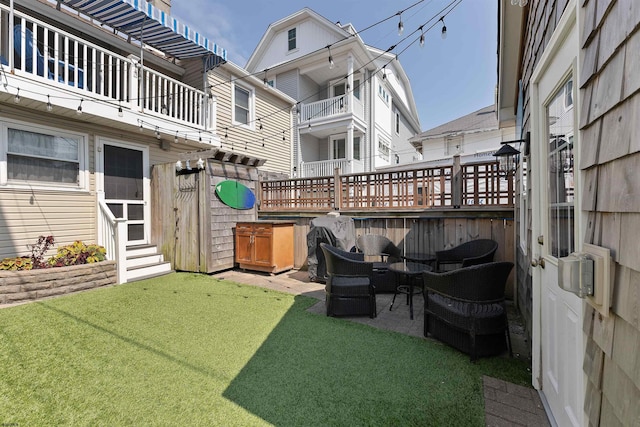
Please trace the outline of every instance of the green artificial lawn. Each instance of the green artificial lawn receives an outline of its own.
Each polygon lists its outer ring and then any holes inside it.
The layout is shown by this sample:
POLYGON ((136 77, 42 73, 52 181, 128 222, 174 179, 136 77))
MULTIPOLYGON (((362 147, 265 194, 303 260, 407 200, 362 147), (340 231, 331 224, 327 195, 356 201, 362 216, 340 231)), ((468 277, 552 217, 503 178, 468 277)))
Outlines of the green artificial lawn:
POLYGON ((305 312, 317 300, 219 280, 206 275, 178 273, 162 277, 0 310, 0 424, 24 426, 45 425, 160 425, 164 426, 259 425, 331 426, 380 425, 405 426, 484 425, 482 374, 528 385, 531 377, 524 363, 513 358, 487 358, 472 364, 467 356, 433 341, 380 330, 365 325, 305 312))

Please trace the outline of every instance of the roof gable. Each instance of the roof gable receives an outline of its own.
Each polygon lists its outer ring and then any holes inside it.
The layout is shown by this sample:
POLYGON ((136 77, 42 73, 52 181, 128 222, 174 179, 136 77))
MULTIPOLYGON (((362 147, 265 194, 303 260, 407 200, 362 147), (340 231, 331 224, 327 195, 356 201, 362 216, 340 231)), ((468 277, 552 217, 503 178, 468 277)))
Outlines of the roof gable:
POLYGON ((418 140, 441 137, 446 135, 468 133, 480 131, 491 130, 498 129, 498 124, 495 105, 490 105, 474 112, 426 131, 411 139, 418 140))

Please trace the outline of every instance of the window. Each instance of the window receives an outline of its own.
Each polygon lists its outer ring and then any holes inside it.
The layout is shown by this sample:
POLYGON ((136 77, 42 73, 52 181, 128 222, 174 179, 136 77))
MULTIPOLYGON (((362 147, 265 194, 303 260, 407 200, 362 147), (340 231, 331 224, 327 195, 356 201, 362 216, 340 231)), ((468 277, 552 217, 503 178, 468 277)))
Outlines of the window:
POLYGON ((361 84, 359 79, 354 79, 353 82, 354 87, 353 89, 353 93, 354 97, 360 100, 360 84, 361 84))
POLYGON ((379 88, 378 93, 382 100, 388 105, 389 103, 389 96, 386 90, 387 89, 384 89, 382 85, 379 85, 379 88))
POLYGON ((67 188, 84 188, 85 167, 84 162, 86 146, 84 137, 77 135, 60 132, 52 129, 39 129, 32 126, 22 126, 15 124, 9 124, 5 129, 5 137, 7 141, 5 156, 6 162, 6 176, 0 176, 0 182, 13 184, 34 183, 45 185, 54 185, 67 188))
POLYGON ((239 124, 247 125, 253 128, 253 90, 235 84, 233 91, 234 98, 233 101, 233 122, 239 124))
POLYGON ((334 139, 332 140, 333 146, 333 159, 342 159, 346 158, 346 153, 345 138, 337 138, 339 139, 334 139))
POLYGON ((400 115, 398 111, 396 109, 394 112, 394 116, 395 130, 396 134, 399 134, 400 132, 400 115))
POLYGON ((296 49, 296 28, 291 28, 293 29, 288 30, 288 51, 292 51, 292 50, 296 49))
POLYGON ((356 160, 361 160, 361 146, 360 142, 361 138, 358 136, 354 136, 353 139, 353 158, 356 160))
POLYGON ((379 139, 378 142, 378 151, 379 155, 382 160, 389 161, 390 148, 389 143, 389 142, 382 140, 384 139, 379 139))

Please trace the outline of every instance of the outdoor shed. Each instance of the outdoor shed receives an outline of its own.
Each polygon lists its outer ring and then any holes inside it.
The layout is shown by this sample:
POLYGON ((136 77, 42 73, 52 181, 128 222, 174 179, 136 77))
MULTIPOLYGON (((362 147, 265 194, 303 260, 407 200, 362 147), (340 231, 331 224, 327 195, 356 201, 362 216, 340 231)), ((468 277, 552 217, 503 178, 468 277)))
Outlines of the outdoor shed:
POLYGON ((153 213, 152 238, 165 258, 171 262, 173 270, 208 273, 234 268, 234 236, 233 231, 237 222, 257 220, 257 209, 255 205, 248 209, 235 209, 223 203, 216 193, 216 186, 223 181, 230 180, 235 181, 247 187, 256 194, 259 173, 257 167, 263 164, 265 160, 215 149, 201 152, 184 153, 175 163, 154 165, 151 176, 152 197, 151 208, 153 213))

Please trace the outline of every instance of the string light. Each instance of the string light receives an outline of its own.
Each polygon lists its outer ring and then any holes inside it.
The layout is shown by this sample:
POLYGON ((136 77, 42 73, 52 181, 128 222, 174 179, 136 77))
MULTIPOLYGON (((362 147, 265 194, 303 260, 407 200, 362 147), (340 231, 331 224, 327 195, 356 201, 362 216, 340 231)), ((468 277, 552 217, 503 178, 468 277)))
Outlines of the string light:
POLYGON ((119 101, 118 114, 119 117, 123 117, 124 113, 123 115, 123 109, 121 103, 121 101, 119 101))
POLYGON ((82 106, 83 100, 84 99, 80 99, 80 102, 76 112, 77 115, 81 115, 83 112, 82 106))
POLYGON ((51 96, 47 95, 47 106, 46 104, 47 111, 51 112, 53 109, 53 107, 50 101, 50 97, 51 96))
POLYGON ((423 26, 420 26, 419 28, 421 32, 421 35, 419 41, 420 47, 423 48, 425 43, 425 38, 424 33, 423 26))
POLYGON ((442 39, 446 39, 447 37, 447 29, 444 21, 444 17, 443 15, 440 19, 441 23, 442 21, 443 26, 441 31, 441 35, 442 39))
POLYGON ((14 102, 16 103, 20 103, 21 98, 19 94, 20 90, 20 88, 17 88, 17 92, 14 98, 14 102))
POLYGON ((285 133, 284 129, 283 132, 282 141, 285 142, 286 142, 285 133))
POLYGON ((156 137, 158 140, 161 139, 161 135, 159 131, 159 127, 157 126, 156 125, 155 132, 156 137))
POLYGON ((143 124, 142 120, 138 120, 139 122, 139 131, 142 132, 144 131, 143 124))
POLYGON ((265 87, 270 85, 269 84, 269 83, 267 79, 267 73, 268 69, 265 69, 264 71, 264 75, 263 82, 265 86, 265 87))
POLYGON ((261 122, 261 119, 259 118, 257 119, 259 126, 259 130, 263 130, 263 126, 261 122))
POLYGON ((265 139, 263 136, 262 141, 262 148, 265 148, 265 139))
POLYGON ((333 58, 331 54, 330 45, 327 45, 327 47, 329 54, 328 60, 329 62, 329 68, 332 69, 334 68, 334 63, 333 58))
POLYGON ((400 11, 396 14, 399 16, 398 31, 398 35, 401 36, 402 36, 404 29, 404 25, 402 19, 402 11, 400 11))
POLYGON ((386 63, 383 67, 382 72, 382 79, 385 80, 386 80, 386 63))
POLYGON ((178 136, 178 132, 176 129, 176 133, 174 139, 174 143, 177 144, 178 144, 179 141, 178 136))

